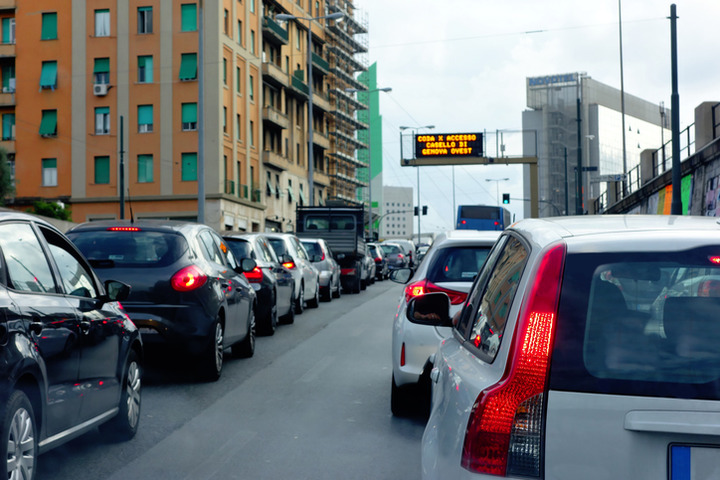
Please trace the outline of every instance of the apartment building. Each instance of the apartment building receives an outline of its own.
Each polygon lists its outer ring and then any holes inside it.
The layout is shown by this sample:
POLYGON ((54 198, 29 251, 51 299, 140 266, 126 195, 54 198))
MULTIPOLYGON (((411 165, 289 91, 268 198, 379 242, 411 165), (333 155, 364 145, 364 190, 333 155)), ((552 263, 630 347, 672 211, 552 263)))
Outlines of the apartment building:
POLYGON ((141 0, 79 2, 68 0, 0 1, 0 72, 3 89, 0 98, 3 133, 2 144, 14 162, 16 193, 9 205, 24 209, 38 199, 62 201, 72 209, 73 222, 110 218, 139 218, 198 219, 198 183, 204 176, 205 205, 204 222, 220 230, 292 230, 295 204, 323 203, 333 188, 328 157, 332 150, 329 138, 332 107, 328 99, 332 76, 329 55, 325 48, 328 26, 326 20, 312 21, 312 57, 320 66, 313 69, 313 138, 315 175, 309 175, 307 55, 307 18, 325 15, 330 9, 324 0, 141 0), (273 17, 280 12, 298 17, 292 22, 277 22, 273 17), (316 186, 309 195, 312 180, 316 186))

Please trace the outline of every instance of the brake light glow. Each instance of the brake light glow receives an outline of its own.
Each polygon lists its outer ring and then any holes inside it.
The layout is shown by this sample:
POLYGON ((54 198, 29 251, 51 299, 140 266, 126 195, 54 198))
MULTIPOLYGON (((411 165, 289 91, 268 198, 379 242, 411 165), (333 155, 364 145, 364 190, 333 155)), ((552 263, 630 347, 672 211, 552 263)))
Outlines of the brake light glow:
POLYGON ((720 256, 711 256, 710 258, 709 256, 709 261, 714 264, 720 264, 720 256))
POLYGON ((461 223, 463 225, 465 225, 467 223, 466 220, 461 220, 460 224, 461 223))
POLYGON ((399 259, 400 259, 404 258, 403 254, 399 253, 397 257, 399 259))
POLYGON ((467 426, 462 455, 462 466, 469 471, 503 476, 508 475, 519 475, 539 477, 542 454, 542 430, 544 403, 550 359, 566 247, 564 243, 553 247, 546 253, 533 277, 535 281, 528 295, 524 296, 510 353, 510 360, 500 381, 481 392, 476 400, 467 426))
POLYGON ((251 283, 261 283, 263 278, 263 274, 261 268, 257 266, 251 271, 247 272, 243 272, 247 280, 251 283))
POLYGON ((281 265, 284 267, 290 269, 295 269, 296 267, 295 263, 291 261, 292 262, 286 262, 281 265))
POLYGON ((131 227, 129 226, 125 227, 118 226, 114 227, 109 227, 105 230, 110 231, 133 232, 137 232, 142 230, 138 227, 131 227))
POLYGON ((186 292, 194 290, 205 284, 207 280, 207 276, 195 265, 191 265, 182 269, 173 275, 171 279, 171 285, 174 290, 182 292, 186 292))
POLYGON ((401 347, 400 360, 400 366, 405 366, 406 362, 405 343, 403 342, 401 347))
POLYGON ((376 257, 374 258, 376 259, 374 259, 376 263, 381 262, 382 262, 382 259, 378 256, 376 257))
POLYGON ((409 285, 405 289, 405 299, 407 303, 413 298, 427 293, 436 292, 446 293, 450 297, 451 305, 458 305, 464 303, 467 297, 467 292, 461 292, 443 288, 427 280, 422 280, 409 285))

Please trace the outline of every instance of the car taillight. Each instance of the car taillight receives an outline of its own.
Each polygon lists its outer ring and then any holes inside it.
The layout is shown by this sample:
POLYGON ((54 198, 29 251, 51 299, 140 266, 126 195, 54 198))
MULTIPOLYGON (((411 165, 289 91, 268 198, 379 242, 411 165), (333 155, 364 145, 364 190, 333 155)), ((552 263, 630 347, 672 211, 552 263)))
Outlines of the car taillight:
POLYGON ((467 293, 447 289, 434 284, 426 280, 424 280, 408 285, 405 289, 405 299, 408 303, 410 299, 427 293, 436 292, 442 292, 447 294, 450 298, 451 304, 456 305, 463 304, 467 297, 467 293))
POLYGON ((132 227, 128 226, 124 227, 117 226, 119 227, 109 227, 105 230, 110 231, 120 232, 118 231, 127 232, 136 232, 141 231, 141 228, 137 227, 132 227))
POLYGON ((284 267, 290 269, 295 269, 296 267, 295 263, 293 262, 286 262, 281 265, 284 267))
POLYGON ((406 362, 405 345, 404 341, 402 344, 400 358, 400 366, 405 366, 406 362))
POLYGON ((374 259, 376 263, 378 263, 382 262, 382 259, 378 256, 379 257, 375 257, 375 259, 374 259))
POLYGON ((400 259, 404 258, 403 254, 398 254, 397 258, 400 259))
POLYGON ((171 285, 174 290, 184 292, 195 290, 205 284, 207 280, 207 276, 195 265, 191 265, 182 269, 173 275, 171 279, 171 285))
POLYGON ((247 280, 251 283, 261 283, 263 278, 263 274, 261 268, 257 266, 256 267, 252 269, 254 270, 248 272, 244 272, 244 274, 247 280))
POLYGON ((540 476, 544 401, 563 268, 566 246, 562 243, 546 252, 534 277, 535 281, 527 296, 523 300, 513 344, 510 351, 510 360, 500 381, 481 392, 475 402, 467 426, 462 455, 462 466, 470 471, 503 476, 507 475, 540 476))

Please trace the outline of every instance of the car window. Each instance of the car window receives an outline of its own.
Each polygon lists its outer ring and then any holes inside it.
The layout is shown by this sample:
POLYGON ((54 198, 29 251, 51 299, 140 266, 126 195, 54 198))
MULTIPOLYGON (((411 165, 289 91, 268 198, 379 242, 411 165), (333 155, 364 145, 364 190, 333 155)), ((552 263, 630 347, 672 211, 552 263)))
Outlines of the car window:
POLYGON ((720 323, 716 317, 720 307, 720 265, 715 264, 720 248, 714 247, 675 252, 591 254, 567 255, 551 371, 551 388, 565 389, 572 385, 575 391, 592 392, 600 391, 610 394, 716 399, 720 399, 720 323))
POLYGON ((230 250, 234 253, 235 257, 240 259, 245 258, 249 258, 256 259, 256 255, 252 248, 251 244, 247 241, 243 240, 234 239, 226 241, 230 250))
POLYGON ((279 257, 285 254, 289 254, 285 243, 282 239, 278 238, 269 238, 268 241, 278 257, 279 257))
POLYGON ((70 245, 55 232, 41 227, 40 230, 45 238, 49 245, 51 254, 59 271, 61 283, 65 292, 70 295, 92 298, 99 296, 92 274, 70 245))
POLYGON ((475 277, 482 266, 490 250, 490 247, 472 246, 465 247, 452 247, 442 248, 438 250, 433 258, 433 262, 428 271, 428 280, 432 282, 472 282, 475 277))
POLYGON ((272 263, 279 263, 273 251, 269 245, 268 245, 264 239, 258 239, 257 244, 261 253, 262 258, 266 261, 272 263))
POLYGON ((200 244, 203 255, 207 260, 220 265, 225 266, 225 261, 210 232, 206 230, 202 232, 198 235, 198 240, 200 244))
POLYGON ((320 246, 319 243, 313 242, 302 242, 302 244, 307 252, 309 256, 320 255, 322 255, 322 251, 320 246))
POLYGON ((174 233, 144 230, 134 231, 112 231, 104 230, 82 230, 68 232, 67 236, 91 263, 96 268, 100 268, 113 266, 135 268, 168 266, 178 260, 184 254, 188 247, 184 236, 174 233))
POLYGON ((501 342, 515 293, 518 287, 522 271, 526 263, 527 257, 527 250, 517 238, 510 237, 507 242, 491 272, 475 313, 471 330, 470 341, 483 360, 490 362, 494 360, 501 342))
POLYGON ((7 265, 9 286, 16 290, 40 293, 57 292, 52 272, 37 236, 30 225, 13 223, 0 225, 0 245, 7 265))
POLYGON ((298 239, 294 237, 290 238, 291 243, 294 247, 297 252, 297 255, 301 258, 309 261, 309 257, 305 249, 298 239))

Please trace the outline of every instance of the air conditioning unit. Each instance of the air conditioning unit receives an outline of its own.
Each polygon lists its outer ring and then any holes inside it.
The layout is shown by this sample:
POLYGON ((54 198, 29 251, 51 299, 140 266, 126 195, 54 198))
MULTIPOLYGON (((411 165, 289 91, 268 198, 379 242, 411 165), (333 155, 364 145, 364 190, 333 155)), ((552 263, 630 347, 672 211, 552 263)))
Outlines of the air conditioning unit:
POLYGON ((106 84, 94 84, 93 89, 93 91, 94 95, 99 96, 106 96, 110 85, 106 84))

